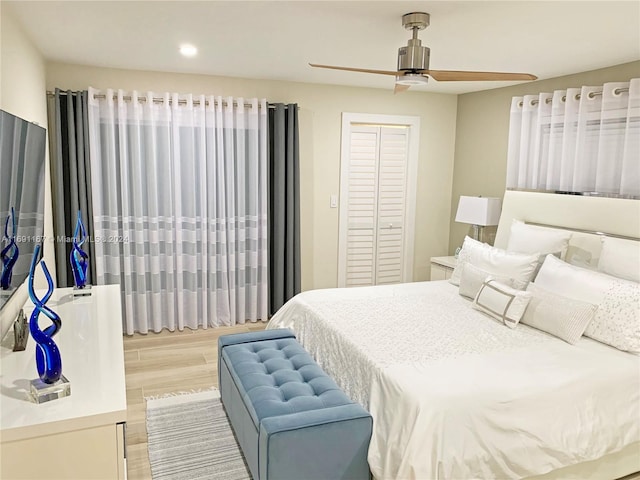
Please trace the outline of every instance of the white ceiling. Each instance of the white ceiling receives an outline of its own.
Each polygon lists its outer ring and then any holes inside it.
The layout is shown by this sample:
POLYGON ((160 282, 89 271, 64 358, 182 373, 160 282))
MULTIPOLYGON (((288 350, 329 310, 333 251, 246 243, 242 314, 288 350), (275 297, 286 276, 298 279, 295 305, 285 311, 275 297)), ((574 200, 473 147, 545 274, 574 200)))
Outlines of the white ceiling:
MULTIPOLYGON (((406 44, 410 34, 401 25, 401 15, 415 10, 431 13, 431 26, 419 33, 423 44, 431 48, 431 68, 445 70, 507 71, 532 73, 543 79, 640 60, 640 1, 349 1, 109 1, 27 1, 15 2, 2 0, 2 8, 8 6, 46 59, 54 61, 130 69, 205 74, 238 77, 384 88, 393 89, 394 77, 312 69, 309 62, 395 71, 398 48, 406 44), (193 43, 200 50, 196 58, 186 59, 177 52, 180 43, 193 43)), ((430 80, 430 84, 413 89, 433 92, 462 93, 500 87, 518 82, 437 82, 430 80)))

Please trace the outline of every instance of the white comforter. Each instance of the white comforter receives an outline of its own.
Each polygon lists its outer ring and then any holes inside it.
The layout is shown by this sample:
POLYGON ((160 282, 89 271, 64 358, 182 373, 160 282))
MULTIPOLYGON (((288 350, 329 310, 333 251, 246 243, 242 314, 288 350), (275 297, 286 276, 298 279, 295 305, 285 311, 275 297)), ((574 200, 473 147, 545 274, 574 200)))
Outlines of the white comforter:
POLYGON ((471 308, 470 302, 459 296, 456 288, 446 282, 426 282, 391 286, 319 290, 302 293, 283 306, 269 323, 268 328, 292 328, 300 341, 349 396, 362 404, 374 416, 374 430, 369 452, 370 468, 377 479, 432 479, 519 478, 543 473, 615 452, 640 439, 640 358, 583 337, 575 346, 524 325, 510 329, 471 308))

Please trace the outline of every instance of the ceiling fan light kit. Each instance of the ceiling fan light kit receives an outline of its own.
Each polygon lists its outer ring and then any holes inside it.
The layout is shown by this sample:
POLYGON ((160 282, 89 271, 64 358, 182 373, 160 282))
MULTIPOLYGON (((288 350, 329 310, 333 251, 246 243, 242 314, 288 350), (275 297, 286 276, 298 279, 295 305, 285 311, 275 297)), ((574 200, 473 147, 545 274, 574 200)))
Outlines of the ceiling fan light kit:
POLYGON ((424 85, 428 83, 428 77, 422 74, 414 73, 408 73, 401 76, 396 76, 396 84, 403 85, 411 86, 424 85))
POLYGON ((395 76, 396 82, 394 93, 405 91, 411 86, 427 84, 429 76, 437 81, 510 81, 533 80, 538 79, 535 75, 524 73, 486 72, 429 70, 430 49, 422 45, 421 41, 418 37, 418 32, 430 25, 430 14, 422 12, 413 12, 402 15, 402 23, 406 30, 412 30, 412 38, 408 40, 408 44, 398 49, 397 71, 378 70, 327 65, 308 64, 313 67, 364 73, 379 74, 395 76))

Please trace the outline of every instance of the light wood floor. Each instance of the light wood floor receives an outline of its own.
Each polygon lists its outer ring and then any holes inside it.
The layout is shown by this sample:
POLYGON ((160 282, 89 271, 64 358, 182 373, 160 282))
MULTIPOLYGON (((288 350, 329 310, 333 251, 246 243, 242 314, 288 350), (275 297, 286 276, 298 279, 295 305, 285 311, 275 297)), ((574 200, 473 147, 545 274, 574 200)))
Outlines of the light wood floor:
POLYGON ((151 474, 147 449, 147 438, 145 418, 145 397, 163 395, 168 393, 206 389, 217 385, 217 341, 219 336, 232 333, 242 333, 265 329, 266 323, 259 323, 216 328, 170 332, 166 330, 160 333, 139 334, 124 337, 125 365, 127 396, 127 426, 126 435, 128 480, 151 479, 151 474))

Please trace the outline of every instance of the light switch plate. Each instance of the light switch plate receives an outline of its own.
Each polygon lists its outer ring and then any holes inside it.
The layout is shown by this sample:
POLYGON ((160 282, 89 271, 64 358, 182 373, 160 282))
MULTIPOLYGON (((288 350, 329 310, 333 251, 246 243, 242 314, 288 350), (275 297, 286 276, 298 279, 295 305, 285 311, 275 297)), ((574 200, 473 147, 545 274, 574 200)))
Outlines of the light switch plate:
POLYGON ((338 204, 338 197, 336 194, 332 194, 331 196, 330 194, 330 207, 333 208, 337 208, 338 204))

